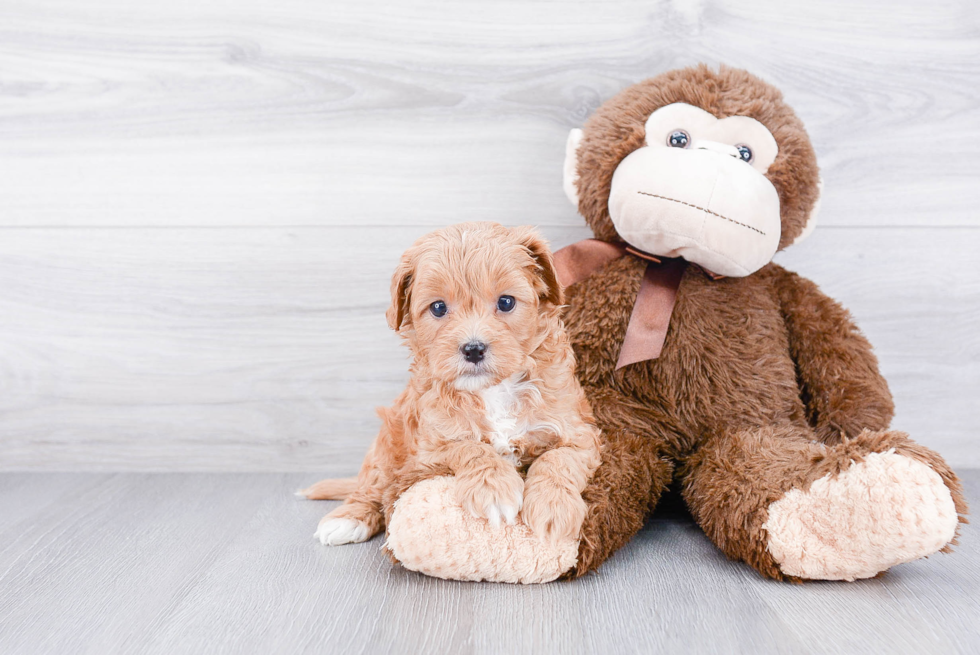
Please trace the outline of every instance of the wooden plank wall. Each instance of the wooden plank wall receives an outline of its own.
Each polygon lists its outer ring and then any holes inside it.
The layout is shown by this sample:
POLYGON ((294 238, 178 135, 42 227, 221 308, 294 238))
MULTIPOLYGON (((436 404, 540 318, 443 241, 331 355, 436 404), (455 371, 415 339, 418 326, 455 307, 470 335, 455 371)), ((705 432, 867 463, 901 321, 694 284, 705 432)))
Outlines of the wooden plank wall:
POLYGON ((0 4, 0 469, 353 471, 378 424, 371 408, 391 400, 405 381, 406 356, 383 322, 389 276, 401 251, 430 228, 468 219, 538 224, 557 247, 588 235, 560 190, 565 135, 618 89, 657 72, 702 61, 742 66, 777 84, 804 120, 818 151, 826 184, 820 227, 811 239, 778 257, 847 304, 874 343, 899 405, 896 424, 961 466, 980 466, 976 432, 980 378, 980 5, 973 0, 824 1, 728 0, 713 2, 400 2, 308 0, 250 1, 3 0, 0 4))

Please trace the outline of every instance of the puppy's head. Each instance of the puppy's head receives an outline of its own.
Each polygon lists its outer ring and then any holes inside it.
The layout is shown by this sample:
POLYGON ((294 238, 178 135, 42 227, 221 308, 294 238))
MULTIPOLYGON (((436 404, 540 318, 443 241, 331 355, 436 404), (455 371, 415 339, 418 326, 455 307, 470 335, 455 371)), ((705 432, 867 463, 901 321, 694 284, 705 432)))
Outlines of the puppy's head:
POLYGON ((466 223, 439 230, 421 238, 404 254, 392 280, 392 304, 387 313, 389 325, 404 337, 412 350, 416 372, 451 384, 460 390, 475 391, 494 385, 515 374, 527 370, 533 363, 532 354, 553 329, 563 296, 547 244, 535 231, 527 227, 509 228, 493 223, 466 223))

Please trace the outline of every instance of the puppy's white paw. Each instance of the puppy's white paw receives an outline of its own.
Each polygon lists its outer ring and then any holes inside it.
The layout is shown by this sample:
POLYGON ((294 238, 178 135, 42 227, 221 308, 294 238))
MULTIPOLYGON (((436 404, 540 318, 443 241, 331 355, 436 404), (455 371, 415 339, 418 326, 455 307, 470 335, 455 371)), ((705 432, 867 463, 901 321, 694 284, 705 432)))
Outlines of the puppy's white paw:
POLYGON ((514 505, 505 505, 501 507, 502 514, 505 520, 508 525, 514 525, 516 522, 516 518, 523 505, 523 499, 519 494, 514 505))
POLYGON ((490 504, 485 507, 485 514, 492 527, 497 528, 501 527, 503 521, 510 525, 516 524, 516 518, 522 506, 522 497, 518 494, 513 504, 501 503, 494 503, 490 504))
POLYGON ((358 543, 366 541, 370 536, 368 526, 356 520, 344 518, 325 518, 319 525, 314 535, 324 546, 334 546, 352 543, 358 543))
POLYGON ((486 518, 492 527, 498 528, 505 522, 511 525, 516 524, 516 518, 523 504, 524 480, 513 467, 501 461, 501 465, 493 475, 480 471, 475 475, 456 475, 456 497, 462 507, 475 517, 486 518))

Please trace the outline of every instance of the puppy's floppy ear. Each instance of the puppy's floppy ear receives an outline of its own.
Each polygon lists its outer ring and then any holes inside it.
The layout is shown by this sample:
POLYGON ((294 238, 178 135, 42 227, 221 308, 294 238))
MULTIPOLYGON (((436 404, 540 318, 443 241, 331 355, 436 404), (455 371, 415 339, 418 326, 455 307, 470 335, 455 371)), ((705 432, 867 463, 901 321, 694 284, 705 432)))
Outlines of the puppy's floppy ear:
POLYGON ((555 306, 561 306, 564 302, 563 289, 558 279, 553 257, 547 242, 532 228, 524 226, 513 228, 513 232, 518 241, 529 253, 537 265, 536 276, 540 282, 536 286, 541 300, 549 302, 555 306))
POLYGON ((410 315, 410 299, 411 287, 415 266, 412 254, 413 248, 404 253, 392 278, 391 285, 391 304, 386 313, 386 319, 392 330, 399 331, 401 328, 406 316, 410 315))

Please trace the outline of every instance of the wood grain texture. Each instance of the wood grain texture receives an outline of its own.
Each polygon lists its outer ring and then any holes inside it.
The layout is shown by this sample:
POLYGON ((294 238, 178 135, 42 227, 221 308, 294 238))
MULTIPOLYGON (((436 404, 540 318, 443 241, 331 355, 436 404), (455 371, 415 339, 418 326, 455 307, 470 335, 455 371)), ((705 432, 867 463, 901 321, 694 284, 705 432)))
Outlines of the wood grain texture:
MULTIPOLYGON (((9 469, 194 470, 314 470, 344 474, 355 472, 378 424, 373 407, 391 402, 407 380, 407 353, 384 322, 390 275, 402 250, 428 228, 313 228, 236 230, 186 229, 82 229, 6 230, 0 245, 0 386, 0 467, 9 469)), ((980 385, 980 341, 975 328, 980 317, 980 231, 964 229, 824 229, 778 258, 785 265, 810 277, 851 310, 876 347, 898 403, 897 425, 960 466, 980 466, 974 433, 980 413, 969 392, 980 385), (924 253, 944 262, 926 275, 906 265, 924 253)), ((556 248, 585 236, 585 230, 545 228, 556 248)))
POLYGON ((562 195, 560 173, 567 130, 579 126, 600 103, 630 83, 674 67, 703 62, 746 67, 778 85, 805 121, 817 147, 827 185, 823 216, 828 225, 978 225, 980 161, 980 6, 972 0, 874 2, 785 0, 550 2, 383 1, 199 2, 133 3, 120 0, 4 0, 0 13, 0 225, 441 225, 467 218, 494 219, 531 215, 538 224, 576 226, 581 223, 562 195))
MULTIPOLYGON (((317 519, 334 504, 299 501, 289 492, 311 479, 302 474, 7 474, 0 478, 0 507, 26 507, 18 518, 0 523, 0 653, 34 655, 53 653, 563 653, 907 653, 971 653, 980 648, 980 556, 976 547, 980 532, 973 524, 964 526, 961 546, 955 552, 899 566, 880 578, 852 583, 812 583, 800 586, 764 580, 746 566, 726 560, 684 512, 668 505, 596 574, 573 582, 531 586, 450 582, 422 576, 392 565, 379 551, 380 538, 361 544, 326 549, 311 538, 317 519)), ((964 471, 968 497, 975 505, 980 499, 980 471, 964 471)))
POLYGON ((787 2, 779 0, 552 2, 242 1, 6 0, 0 4, 0 470, 304 470, 345 473, 355 469, 377 426, 372 407, 389 402, 404 384, 406 357, 382 320, 389 274, 399 253, 420 233, 454 221, 483 219, 542 225, 558 246, 588 234, 560 189, 565 134, 620 88, 661 71, 701 61, 746 67, 780 86, 810 129, 827 184, 817 236, 779 257, 850 307, 876 347, 899 404, 896 424, 961 466, 980 466, 974 435, 980 416, 973 396, 980 380, 978 263, 980 210, 980 5, 972 0, 787 2))

